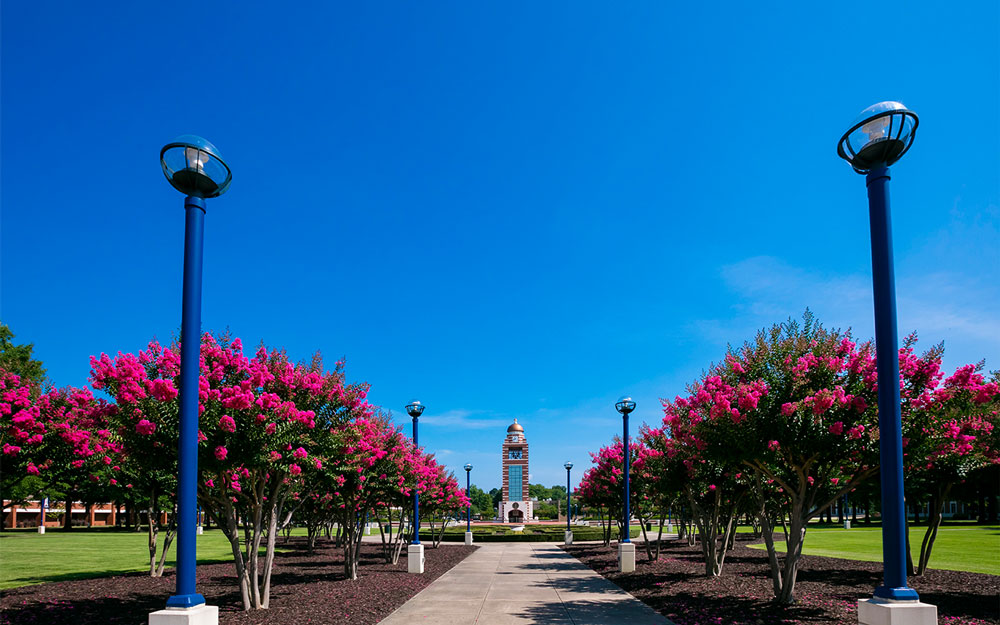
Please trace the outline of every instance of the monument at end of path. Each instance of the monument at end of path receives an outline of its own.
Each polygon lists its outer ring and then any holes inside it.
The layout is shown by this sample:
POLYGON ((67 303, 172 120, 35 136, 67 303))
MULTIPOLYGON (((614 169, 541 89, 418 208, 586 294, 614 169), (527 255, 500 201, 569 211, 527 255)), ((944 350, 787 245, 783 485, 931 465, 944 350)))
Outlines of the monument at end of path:
POLYGON ((502 445, 502 496, 498 508, 498 516, 503 522, 520 523, 533 519, 533 508, 529 490, 529 451, 523 428, 516 420, 507 429, 507 435, 502 445))

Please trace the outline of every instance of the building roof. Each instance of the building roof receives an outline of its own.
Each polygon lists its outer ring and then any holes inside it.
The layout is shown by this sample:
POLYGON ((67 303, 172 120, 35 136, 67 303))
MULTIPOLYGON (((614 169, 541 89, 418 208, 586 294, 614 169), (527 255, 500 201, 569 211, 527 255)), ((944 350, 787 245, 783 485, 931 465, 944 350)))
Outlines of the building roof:
POLYGON ((524 432, 523 427, 517 423, 517 419, 515 419, 513 424, 510 425, 507 429, 507 433, 514 432, 524 432))

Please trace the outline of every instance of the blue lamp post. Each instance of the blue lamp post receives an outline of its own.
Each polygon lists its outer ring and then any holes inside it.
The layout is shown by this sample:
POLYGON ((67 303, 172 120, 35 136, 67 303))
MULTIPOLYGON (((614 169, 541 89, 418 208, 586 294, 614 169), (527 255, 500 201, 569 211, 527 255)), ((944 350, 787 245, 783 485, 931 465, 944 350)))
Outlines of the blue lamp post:
POLYGON ((572 462, 567 461, 563 464, 567 472, 567 504, 566 508, 567 520, 564 541, 566 545, 573 545, 573 534, 571 528, 571 518, 572 514, 571 499, 571 486, 570 473, 573 466, 572 462))
POLYGON ((617 411, 623 415, 623 441, 624 463, 624 504, 623 508, 624 522, 624 534, 621 540, 626 543, 631 542, 629 537, 630 507, 630 482, 629 478, 630 458, 628 415, 635 409, 636 405, 630 396, 624 396, 619 399, 615 406, 617 411))
POLYGON ((567 532, 571 531, 570 521, 571 511, 571 486, 570 475, 573 463, 568 461, 563 464, 567 472, 567 526, 566 530, 567 532))
MULTIPOLYGON (((422 574, 424 570, 424 548, 419 539, 420 522, 419 515, 419 494, 415 484, 414 491, 413 515, 414 527, 414 539, 407 549, 408 559, 408 573, 422 574)), ((419 400, 413 400, 404 407, 413 420, 413 438, 414 446, 418 447, 418 418, 424 411, 425 407, 419 400)))
POLYGON ((467 532, 471 532, 471 471, 474 466, 469 463, 464 465, 467 475, 467 497, 469 500, 469 504, 467 507, 467 532))
POLYGON ((623 513, 623 534, 619 542, 619 549, 618 556, 620 573, 632 573, 635 569, 635 546, 630 539, 630 481, 629 477, 630 459, 630 453, 628 419, 629 414, 635 409, 636 404, 630 396, 622 396, 615 405, 616 409, 623 417, 624 492, 623 513))
MULTIPOLYGON (((878 399, 884 581, 874 592, 875 599, 903 602, 918 601, 918 594, 906 584, 906 537, 903 477, 899 377, 895 290, 888 185, 890 178, 889 167, 903 156, 912 144, 918 123, 917 115, 898 102, 881 102, 865 109, 838 143, 838 155, 847 161, 858 174, 865 174, 869 203, 878 380, 878 399)), ((866 619, 859 608, 859 618, 866 619)))
MULTIPOLYGON (((408 415, 412 417, 412 429, 414 446, 418 448, 418 419, 425 409, 419 400, 412 400, 405 408, 408 415)), ((420 545, 419 534, 420 525, 419 514, 419 494, 415 486, 414 491, 414 538, 411 544, 420 545)))
POLYGON ((195 582, 196 549, 199 395, 203 233, 206 199, 217 197, 227 191, 232 179, 231 171, 214 145, 199 136, 183 135, 161 149, 160 158, 163 173, 173 187, 185 195, 185 209, 186 213, 182 296, 181 359, 180 369, 177 510, 177 570, 176 593, 167 600, 167 608, 192 608, 205 603, 204 597, 196 592, 195 582))

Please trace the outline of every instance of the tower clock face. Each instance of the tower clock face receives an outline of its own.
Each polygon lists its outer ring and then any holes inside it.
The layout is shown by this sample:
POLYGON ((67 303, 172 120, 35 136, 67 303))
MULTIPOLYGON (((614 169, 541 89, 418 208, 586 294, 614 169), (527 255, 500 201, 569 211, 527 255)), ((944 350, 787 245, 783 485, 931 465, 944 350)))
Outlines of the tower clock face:
POLYGON ((512 459, 522 459, 522 450, 518 449, 513 449, 509 451, 509 458, 512 459))

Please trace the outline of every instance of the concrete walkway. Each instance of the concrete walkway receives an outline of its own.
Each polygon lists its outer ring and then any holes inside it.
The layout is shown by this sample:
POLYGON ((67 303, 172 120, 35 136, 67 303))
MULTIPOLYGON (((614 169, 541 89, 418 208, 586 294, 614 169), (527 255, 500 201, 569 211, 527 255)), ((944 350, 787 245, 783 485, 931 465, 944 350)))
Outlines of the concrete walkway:
MULTIPOLYGON (((379 625, 507 625, 532 623, 562 625, 669 625, 670 621, 596 573, 552 543, 487 543, 383 620, 379 625)), ((428 550, 427 557, 433 558, 433 550, 428 550)))

